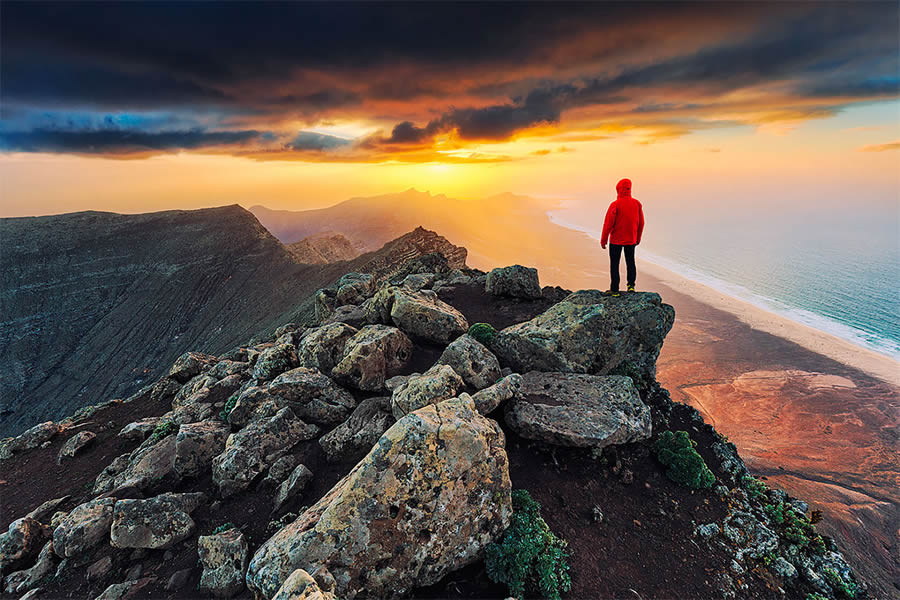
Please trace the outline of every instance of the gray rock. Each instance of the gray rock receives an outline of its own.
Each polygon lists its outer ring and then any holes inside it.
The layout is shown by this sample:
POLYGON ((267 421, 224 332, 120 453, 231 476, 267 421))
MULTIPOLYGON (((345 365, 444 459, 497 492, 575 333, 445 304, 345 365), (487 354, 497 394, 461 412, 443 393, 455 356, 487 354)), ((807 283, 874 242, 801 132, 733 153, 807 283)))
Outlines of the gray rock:
POLYGON ((519 396, 508 403, 503 411, 506 423, 521 436, 557 445, 600 448, 610 445, 627 443, 649 438, 651 434, 651 412, 640 398, 630 378, 622 376, 599 376, 563 373, 543 373, 534 371, 523 375, 519 396))
POLYGON ((334 424, 344 421, 356 405, 356 401, 348 391, 338 386, 328 377, 316 369, 300 367, 284 373, 275 378, 267 389, 269 393, 283 400, 279 405, 287 404, 297 416, 305 420, 320 424, 334 424))
POLYGON ((395 287, 390 312, 391 321, 406 333, 429 341, 446 344, 468 330, 468 323, 463 315, 453 307, 439 299, 432 290, 423 290, 415 292, 395 287))
POLYGON ((168 548, 188 537, 194 532, 195 524, 189 513, 196 508, 194 500, 188 503, 182 501, 181 494, 166 494, 144 500, 130 499, 120 500, 115 503, 110 534, 112 546, 118 548, 134 548, 163 549, 168 548))
POLYGON ((433 273, 420 273, 407 275, 400 283, 401 286, 413 291, 418 291, 432 286, 437 276, 433 273))
POLYGON ((739 511, 734 511, 727 516, 723 525, 723 535, 735 544, 740 547, 736 555, 737 560, 742 560, 748 555, 752 558, 759 558, 775 550, 778 546, 778 536, 764 525, 750 513, 739 511))
POLYGON ((333 593, 324 591, 320 587, 314 578, 302 569, 298 569, 286 578, 284 582, 275 593, 271 600, 337 600, 333 593))
POLYGON ((266 477, 266 482, 270 485, 280 485, 290 474, 298 464, 298 459, 291 455, 287 455, 276 460, 271 466, 266 477))
POLYGON ((0 574, 5 572, 28 561, 38 553, 49 535, 48 528, 33 518, 26 516, 11 522, 6 533, 0 536, 0 574))
POLYGON ((710 539, 714 537, 720 533, 721 529, 717 523, 708 523, 696 527, 695 531, 695 535, 697 535, 704 539, 710 539))
POLYGON ((398 420, 409 413, 429 404, 433 404, 456 396, 464 384, 462 379, 449 365, 435 365, 421 375, 410 376, 405 383, 394 389, 391 398, 391 410, 394 417, 398 420))
POLYGON ((461 376, 469 387, 480 390, 494 384, 500 377, 500 366, 496 356, 483 345, 472 337, 466 334, 459 337, 448 345, 438 360, 438 364, 445 364, 451 366, 456 373, 461 376))
POLYGON ((477 410, 482 414, 486 415, 497 409, 502 403, 515 397, 520 391, 522 384, 522 376, 517 373, 511 373, 490 386, 475 393, 473 397, 477 410))
POLYGON ((244 535, 238 529, 229 529, 219 534, 208 536, 200 536, 198 543, 198 553, 203 569, 200 581, 200 588, 217 597, 226 598, 236 595, 244 588, 244 577, 247 568, 249 547, 244 535))
POLYGON ((785 579, 794 579, 797 575, 797 570, 793 565, 782 557, 780 556, 775 559, 772 565, 772 569, 776 574, 785 579))
POLYGON ((343 357, 331 373, 337 379, 360 390, 377 391, 383 390, 385 379, 397 374, 409 361, 412 355, 413 345, 407 336, 397 328, 383 325, 368 325, 347 340, 343 357))
POLYGON ((149 417, 128 424, 119 431, 118 436, 128 440, 138 440, 142 441, 150 435, 161 421, 161 417, 149 417))
POLYGON ((299 365, 303 367, 315 368, 324 373, 329 374, 342 358, 347 340, 357 333, 357 329, 344 323, 339 322, 326 324, 306 331, 298 346, 299 365))
POLYGON ((62 497, 46 501, 30 512, 27 516, 44 524, 52 523, 52 518, 59 507, 71 498, 71 496, 67 495, 62 497))
POLYGON ((111 555, 106 555, 93 563, 86 569, 86 577, 88 581, 96 581, 104 579, 111 571, 113 566, 111 555))
POLYGON ((60 450, 57 459, 59 463, 68 458, 72 458, 96 439, 96 434, 90 431, 81 431, 69 438, 60 450))
POLYGON ((642 383, 655 379, 655 364, 665 336, 671 328, 674 321, 674 308, 662 303, 658 294, 640 292, 611 297, 597 290, 584 290, 574 293, 532 320, 503 329, 494 338, 490 346, 503 364, 518 372, 526 372, 532 370, 600 374, 626 374, 642 383))
POLYGON ((514 265, 506 267, 493 269, 487 275, 485 283, 485 291, 495 296, 508 296, 529 299, 540 298, 542 293, 537 270, 519 265, 514 265))
POLYGON ((345 305, 335 308, 331 314, 322 321, 322 325, 334 323, 343 323, 358 329, 367 324, 366 312, 362 305, 345 305))
POLYGON ((251 482, 269 466, 265 458, 276 451, 285 450, 304 440, 312 439, 320 432, 316 426, 307 424, 296 417, 290 408, 284 408, 272 417, 255 421, 241 431, 231 434, 227 440, 225 450, 213 460, 213 479, 224 498, 248 487, 251 482))
POLYGON ((10 458, 15 452, 19 452, 36 448, 53 438, 59 431, 59 426, 51 420, 34 426, 24 432, 18 436, 13 438, 9 438, 0 443, 0 460, 4 460, 10 458))
POLYGON ((82 556, 107 538, 113 517, 113 510, 116 500, 112 498, 100 498, 89 501, 78 506, 70 512, 53 532, 54 550, 60 558, 74 558, 82 556))
POLYGON ((357 460, 367 454, 372 447, 382 435, 395 421, 390 409, 390 398, 386 397, 367 399, 361 402, 346 421, 327 434, 320 438, 319 443, 323 449, 329 461, 334 462, 357 460))
POLYGON ((482 556, 483 548, 507 528, 511 512, 510 484, 503 432, 496 423, 479 415, 472 402, 455 399, 420 409, 397 422, 354 469, 310 509, 270 538, 255 554, 248 569, 247 584, 257 594, 271 598, 297 569, 313 572, 326 565, 335 579, 335 595, 346 600, 352 600, 362 588, 369 597, 385 597, 406 594, 413 586, 427 586, 482 556))
POLYGON ((181 425, 175 439, 175 455, 173 468, 178 477, 192 477, 200 474, 209 468, 214 457, 221 453, 230 434, 230 426, 220 421, 203 421, 189 424, 181 425))
POLYGON ((281 483, 280 487, 276 496, 274 511, 277 511, 289 500, 300 495, 306 486, 313 478, 313 474, 305 465, 301 464, 295 468, 287 479, 281 483))
POLYGON ((190 579, 192 569, 188 568, 177 571, 170 577, 165 586, 165 590, 171 592, 183 589, 188 583, 190 579))
POLYGON ((336 290, 327 289, 321 289, 316 292, 314 303, 314 315, 317 323, 322 323, 334 312, 336 305, 336 290))
POLYGON ((351 304, 356 305, 360 304, 373 294, 375 283, 374 278, 369 274, 364 274, 352 272, 344 275, 337 281, 336 285, 337 291, 335 297, 337 306, 351 304))
POLYGON ((181 383, 185 383, 200 373, 207 370, 218 361, 217 357, 205 354, 194 352, 186 352, 177 358, 166 376, 181 383))
POLYGON ((137 596, 141 589, 155 582, 156 577, 147 577, 136 580, 133 580, 111 585, 104 590, 95 600, 128 600, 137 596))
POLYGON ((224 359, 219 361, 208 373, 213 378, 220 380, 232 375, 237 375, 242 376, 248 372, 250 368, 249 362, 224 359))
POLYGON ((265 387, 257 386, 250 386, 240 392, 234 406, 227 416, 228 423, 237 427, 243 427, 252 421, 273 416, 278 410, 278 399, 270 393, 265 387))
POLYGON ((257 359, 253 372, 253 377, 258 380, 265 381, 272 379, 284 372, 299 365, 299 360, 297 356, 295 347, 288 344, 280 344, 268 348, 263 351, 257 359))
POLYGON ((5 578, 4 583, 4 591, 8 594, 22 594, 34 588, 45 577, 56 571, 58 560, 53 551, 53 544, 51 540, 45 544, 39 554, 36 562, 31 568, 24 570, 12 573, 5 578))
MULTIPOLYGON (((170 435, 148 446, 141 446, 126 457, 123 463, 120 456, 98 476, 93 489, 93 494, 112 494, 117 490, 128 488, 145 489, 174 470, 176 435, 170 435)), ((147 442, 151 442, 152 438, 148 438, 147 442)))

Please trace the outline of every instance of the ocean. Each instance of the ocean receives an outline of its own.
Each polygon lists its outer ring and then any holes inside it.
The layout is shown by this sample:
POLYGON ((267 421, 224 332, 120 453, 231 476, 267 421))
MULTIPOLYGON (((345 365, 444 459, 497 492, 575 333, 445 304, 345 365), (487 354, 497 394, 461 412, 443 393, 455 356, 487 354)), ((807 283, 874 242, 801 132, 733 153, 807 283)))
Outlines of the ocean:
MULTIPOLYGON (((647 222, 638 257, 761 308, 900 361, 900 211, 891 208, 816 212, 748 211, 696 211, 692 214, 669 210, 650 213, 645 202, 647 222)), ((605 207, 563 206, 547 213, 553 223, 600 238, 605 207)))

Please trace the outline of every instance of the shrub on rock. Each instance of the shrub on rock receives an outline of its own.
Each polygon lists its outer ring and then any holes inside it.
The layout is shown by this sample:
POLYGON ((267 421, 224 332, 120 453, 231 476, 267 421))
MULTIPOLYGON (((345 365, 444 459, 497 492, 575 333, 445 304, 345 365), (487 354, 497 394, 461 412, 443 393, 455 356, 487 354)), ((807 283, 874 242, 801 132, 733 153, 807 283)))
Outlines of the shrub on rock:
POLYGON ((482 344, 489 347, 497 332, 493 326, 487 323, 474 323, 469 329, 468 334, 482 344))
POLYGON ((680 484, 693 489, 710 488, 715 480, 715 476, 706 465, 703 459, 695 449, 696 442, 691 439, 686 431, 664 431, 659 437, 656 443, 657 457, 661 463, 669 467, 666 474, 670 479, 680 484))

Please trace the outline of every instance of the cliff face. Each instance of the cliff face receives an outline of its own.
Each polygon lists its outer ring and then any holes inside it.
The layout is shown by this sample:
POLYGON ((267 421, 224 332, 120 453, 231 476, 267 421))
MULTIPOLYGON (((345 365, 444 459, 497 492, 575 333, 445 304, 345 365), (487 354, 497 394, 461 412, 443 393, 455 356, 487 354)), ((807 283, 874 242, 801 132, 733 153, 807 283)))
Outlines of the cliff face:
POLYGON ((111 397, 126 397, 160 374, 160 370, 187 349, 220 353, 255 335, 312 313, 312 295, 349 269, 366 272, 369 261, 378 269, 395 258, 439 249, 438 237, 369 254, 345 266, 298 264, 284 246, 264 229, 252 214, 237 206, 191 211, 171 211, 139 215, 90 212, 48 217, 0 219, 0 362, 0 436, 20 432, 41 419, 58 418, 78 408, 111 397))
POLYGON ((287 248, 296 262, 304 264, 324 264, 352 259, 360 254, 348 239, 341 234, 326 232, 307 237, 295 243, 288 245, 287 248))

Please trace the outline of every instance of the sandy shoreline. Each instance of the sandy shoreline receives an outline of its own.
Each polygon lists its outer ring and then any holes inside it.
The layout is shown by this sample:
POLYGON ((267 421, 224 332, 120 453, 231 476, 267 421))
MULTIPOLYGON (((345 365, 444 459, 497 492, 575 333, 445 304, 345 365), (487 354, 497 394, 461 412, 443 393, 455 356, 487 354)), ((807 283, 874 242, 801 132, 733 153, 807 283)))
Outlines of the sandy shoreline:
POLYGON ((739 320, 753 328, 786 339, 812 351, 864 372, 889 384, 900 387, 900 362, 856 345, 837 337, 765 310, 698 282, 686 278, 665 268, 638 257, 639 269, 674 290, 689 296, 703 303, 736 316, 739 320))

